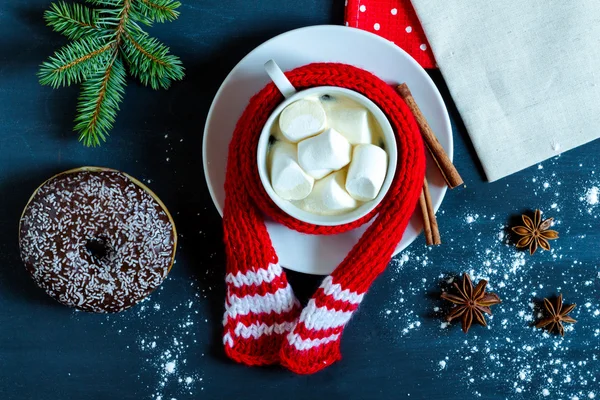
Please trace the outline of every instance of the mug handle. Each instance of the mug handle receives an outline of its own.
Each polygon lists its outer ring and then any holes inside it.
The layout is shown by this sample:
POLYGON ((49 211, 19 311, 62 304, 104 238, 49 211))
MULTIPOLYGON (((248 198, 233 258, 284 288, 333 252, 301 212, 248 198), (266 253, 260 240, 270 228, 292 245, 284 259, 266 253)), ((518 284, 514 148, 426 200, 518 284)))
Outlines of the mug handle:
POLYGON ((264 66, 266 71, 270 78, 284 97, 288 98, 295 94, 296 90, 273 59, 267 61, 264 66))

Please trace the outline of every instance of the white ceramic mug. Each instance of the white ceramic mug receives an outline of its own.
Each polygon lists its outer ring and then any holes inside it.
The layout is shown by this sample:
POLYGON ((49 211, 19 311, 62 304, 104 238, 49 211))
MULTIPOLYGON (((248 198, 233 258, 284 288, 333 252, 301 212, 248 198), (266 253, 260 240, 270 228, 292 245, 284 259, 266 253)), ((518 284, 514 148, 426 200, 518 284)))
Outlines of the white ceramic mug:
POLYGON ((289 215, 298 220, 315 225, 328 226, 335 226, 349 223, 359 219, 371 212, 383 199, 390 187, 395 174, 397 163, 397 151, 395 134, 389 121, 385 115, 377 105, 363 95, 348 89, 332 86, 321 86, 303 90, 298 92, 273 60, 269 60, 265 65, 266 72, 283 95, 285 99, 271 114, 262 130, 258 143, 257 160, 260 179, 267 193, 276 205, 289 215), (388 166, 386 176, 381 189, 376 198, 361 205, 357 208, 346 213, 338 215, 318 215, 299 208, 289 201, 279 197, 272 187, 268 172, 267 155, 270 137, 273 125, 284 108, 296 101, 312 95, 320 96, 324 94, 338 94, 351 99, 363 106, 373 115, 381 130, 388 158, 388 166))

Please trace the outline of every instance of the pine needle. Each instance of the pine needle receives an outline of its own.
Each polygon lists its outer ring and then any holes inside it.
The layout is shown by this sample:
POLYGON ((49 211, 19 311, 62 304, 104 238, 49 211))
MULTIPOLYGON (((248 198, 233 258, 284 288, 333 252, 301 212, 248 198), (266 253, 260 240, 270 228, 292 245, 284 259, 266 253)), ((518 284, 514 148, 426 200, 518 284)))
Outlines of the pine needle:
POLYGON ((61 0, 60 2, 51 4, 50 9, 44 13, 44 17, 48 26, 52 27, 56 31, 66 36, 71 39, 79 39, 84 36, 99 36, 105 32, 98 24, 99 14, 99 10, 94 10, 79 4, 68 4, 61 0))
POLYGON ((169 49, 157 40, 146 35, 142 34, 133 33, 125 35, 124 53, 129 65, 130 72, 133 76, 138 78, 145 86, 149 85, 155 90, 161 88, 168 89, 172 80, 181 80, 184 75, 183 68, 179 59, 169 53, 169 49))
POLYGON ((76 83, 80 83, 90 75, 95 72, 110 60, 110 51, 112 43, 104 43, 95 39, 81 39, 65 46, 59 50, 47 61, 43 63, 39 72, 38 76, 42 85, 49 85, 55 88, 66 86, 76 83))
POLYGON ((126 84, 126 74, 124 66, 120 58, 116 54, 103 71, 98 72, 83 83, 81 92, 77 108, 78 114, 75 120, 76 125, 75 130, 81 133, 79 139, 87 146, 97 146, 101 144, 101 141, 105 141, 109 130, 112 128, 119 110, 119 105, 122 101, 126 84))
POLYGON ((70 5, 64 1, 53 3, 44 15, 47 25, 74 41, 61 48, 41 65, 38 75, 41 84, 57 87, 81 83, 81 91, 78 103, 74 130, 80 133, 80 141, 87 146, 97 146, 104 142, 113 126, 125 91, 127 70, 143 84, 154 89, 168 88, 173 81, 184 79, 184 69, 179 58, 169 53, 169 48, 143 31, 139 23, 150 25, 154 22, 174 21, 178 16, 179 1, 169 0, 85 0, 89 3, 102 7, 102 9, 94 9, 75 3, 70 5))
POLYGON ((137 10, 136 11, 157 22, 162 23, 167 21, 170 22, 176 19, 179 15, 177 8, 181 6, 180 1, 166 0, 140 0, 134 4, 137 10))
POLYGON ((114 7, 123 7, 124 3, 128 1, 126 0, 84 0, 87 2, 96 5, 114 7))

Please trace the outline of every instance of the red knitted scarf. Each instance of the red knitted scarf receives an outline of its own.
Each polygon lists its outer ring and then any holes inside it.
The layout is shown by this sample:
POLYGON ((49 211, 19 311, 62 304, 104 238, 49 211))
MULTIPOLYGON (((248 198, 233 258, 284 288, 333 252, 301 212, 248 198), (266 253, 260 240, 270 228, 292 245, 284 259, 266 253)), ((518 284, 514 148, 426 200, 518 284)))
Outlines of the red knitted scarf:
POLYGON ((340 226, 316 226, 296 220, 286 214, 270 200, 259 179, 256 155, 259 135, 270 114, 283 99, 274 84, 269 84, 252 98, 237 124, 229 148, 225 187, 226 195, 223 222, 227 261, 227 291, 223 341, 227 355, 236 361, 249 365, 262 365, 278 363, 297 373, 313 373, 340 359, 340 340, 343 329, 373 281, 385 268, 402 236, 418 201, 425 172, 425 153, 418 127, 409 109, 394 89, 369 72, 345 64, 317 63, 298 68, 285 74, 297 90, 318 86, 336 86, 351 89, 368 97, 383 110, 395 131, 398 150, 398 164, 394 181, 385 198, 371 214, 355 222, 340 226), (353 229, 375 217, 372 224, 338 267, 324 281, 303 309, 295 297, 277 257, 263 220, 265 214, 288 227, 307 234, 335 234, 353 229))

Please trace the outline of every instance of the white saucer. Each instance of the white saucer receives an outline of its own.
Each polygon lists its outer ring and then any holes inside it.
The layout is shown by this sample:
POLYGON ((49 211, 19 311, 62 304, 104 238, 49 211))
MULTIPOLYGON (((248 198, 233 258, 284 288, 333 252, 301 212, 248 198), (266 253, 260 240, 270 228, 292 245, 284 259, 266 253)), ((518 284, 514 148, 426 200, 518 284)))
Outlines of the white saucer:
MULTIPOLYGON (((445 105, 436 87, 425 71, 405 52, 391 42, 368 32, 348 27, 324 25, 303 28, 284 33, 260 45, 240 61, 225 79, 213 101, 206 122, 203 140, 204 171, 210 193, 218 211, 222 216, 225 196, 224 186, 228 147, 237 121, 251 97, 270 81, 263 67, 268 59, 274 59, 284 71, 314 62, 342 62, 368 70, 391 84, 407 83, 415 99, 449 156, 453 158, 453 144, 451 126, 445 105)), ((329 274, 344 258, 366 229, 366 225, 347 233, 330 236, 305 235, 268 220, 267 227, 282 266, 295 271, 312 274, 329 274)), ((441 174, 429 159, 427 176, 435 210, 439 208, 447 188, 441 174)), ((396 254, 413 242, 423 228, 420 213, 416 212, 396 249, 396 254)))

